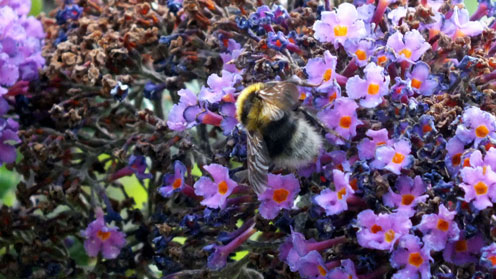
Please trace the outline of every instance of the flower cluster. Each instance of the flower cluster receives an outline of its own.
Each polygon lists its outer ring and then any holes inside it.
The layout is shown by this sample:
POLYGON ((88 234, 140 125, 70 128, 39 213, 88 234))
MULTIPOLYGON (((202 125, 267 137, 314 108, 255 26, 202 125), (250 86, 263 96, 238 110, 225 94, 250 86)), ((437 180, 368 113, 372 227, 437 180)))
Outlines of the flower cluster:
MULTIPOLYGON (((42 56, 48 61, 40 80, 30 85, 31 93, 15 97, 24 86, 16 80, 30 80, 36 71, 26 65, 37 60, 26 54, 23 42, 31 42, 28 35, 21 41, 18 30, 1 42, 0 61, 14 61, 18 76, 1 75, 0 116, 8 109, 3 99, 13 102, 21 124, 9 119, 0 122, 0 152, 1 162, 14 160, 11 144, 16 142, 23 159, 13 165, 23 177, 16 190, 18 206, 0 210, 5 227, 0 228, 2 239, 15 244, 15 255, 7 248, 0 270, 12 277, 59 276, 63 274, 100 276, 104 275, 176 278, 489 278, 496 268, 495 223, 496 181, 496 84, 495 5, 492 1, 482 0, 472 16, 460 1, 356 1, 335 6, 329 1, 290 1, 285 5, 263 5, 262 1, 171 1, 161 2, 111 1, 105 4, 92 0, 75 2, 67 1, 51 14, 54 18, 42 17, 46 35, 42 56), (276 159, 267 166, 267 185, 257 194, 248 180, 250 164, 262 159, 250 144, 268 150, 268 127, 257 143, 236 117, 236 103, 244 89, 255 83, 283 82, 298 81, 298 104, 286 113, 296 119, 295 130, 305 122, 321 137, 322 147, 308 165, 295 169, 281 167, 276 159), (83 261, 71 259, 78 246, 85 250, 93 268, 85 268, 83 261), (33 245, 52 254, 26 262, 33 245), (8 266, 31 266, 23 274, 8 266)), ((11 5, 9 11, 18 11, 15 19, 28 22, 22 5, 11 5)), ((269 109, 278 104, 255 94, 269 109)), ((34 25, 22 24, 26 34, 31 34, 34 25)))
POLYGON ((31 6, 31 1, 27 0, 19 1, 2 1, 0 4, 0 114, 0 166, 4 163, 11 163, 15 161, 16 157, 16 151, 14 145, 21 142, 17 135, 18 125, 15 120, 4 116, 9 111, 9 101, 13 101, 16 95, 26 94, 29 86, 29 82, 38 78, 38 71, 40 67, 44 65, 45 61, 41 54, 41 50, 44 36, 45 36, 41 22, 32 16, 28 16, 31 6))

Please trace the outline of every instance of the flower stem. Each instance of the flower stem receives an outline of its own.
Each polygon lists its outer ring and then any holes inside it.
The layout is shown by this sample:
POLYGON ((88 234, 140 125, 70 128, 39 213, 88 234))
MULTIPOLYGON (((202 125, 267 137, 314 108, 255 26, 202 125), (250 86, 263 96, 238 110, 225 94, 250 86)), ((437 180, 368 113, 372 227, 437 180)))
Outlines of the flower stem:
POLYGON ((357 65, 356 60, 355 58, 351 60, 341 74, 346 77, 349 77, 353 75, 358 68, 358 63, 357 65))
POLYGON ((487 4, 483 3, 480 3, 475 13, 470 17, 470 21, 477 21, 481 19, 484 16, 488 15, 488 9, 487 4))
POLYGON ((223 252, 227 255, 231 253, 240 246, 252 235, 256 232, 256 229, 254 229, 255 224, 253 223, 250 227, 243 232, 237 237, 223 247, 223 252))
POLYGON ((386 9, 389 4, 389 1, 387 0, 379 0, 379 2, 371 21, 377 25, 379 25, 379 24, 382 19, 386 9))
POLYGON ((319 251, 327 249, 342 243, 346 242, 346 238, 345 236, 341 236, 335 238, 318 242, 312 243, 308 243, 307 246, 307 250, 310 251, 314 250, 319 251))

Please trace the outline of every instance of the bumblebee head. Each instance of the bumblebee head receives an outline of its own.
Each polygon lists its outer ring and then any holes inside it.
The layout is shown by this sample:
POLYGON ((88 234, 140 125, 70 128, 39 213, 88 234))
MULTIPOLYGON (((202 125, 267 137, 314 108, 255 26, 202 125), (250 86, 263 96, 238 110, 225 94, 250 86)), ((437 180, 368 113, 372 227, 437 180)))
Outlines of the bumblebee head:
POLYGON ((248 126, 249 116, 250 113, 253 113, 252 110, 253 109, 256 96, 256 93, 263 89, 266 86, 262 83, 255 83, 245 88, 240 94, 237 99, 236 104, 236 117, 244 126, 248 126))

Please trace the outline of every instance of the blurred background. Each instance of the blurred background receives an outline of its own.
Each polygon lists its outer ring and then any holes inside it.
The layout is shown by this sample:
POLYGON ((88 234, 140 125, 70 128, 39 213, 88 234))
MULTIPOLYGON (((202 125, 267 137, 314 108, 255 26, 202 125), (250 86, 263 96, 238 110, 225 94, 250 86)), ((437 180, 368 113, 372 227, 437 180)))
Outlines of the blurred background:
MULTIPOLYGON (((0 169, 0 206, 3 205, 12 206, 15 202, 15 187, 20 180, 20 176, 14 172, 9 170, 3 165, 0 169)), ((141 208, 142 204, 147 200, 147 195, 145 190, 139 183, 135 176, 127 177, 121 178, 120 182, 124 185, 127 193, 135 199, 136 207, 141 208)), ((30 14, 36 16, 42 13, 48 14, 62 1, 46 0, 33 0, 30 14)), ((477 0, 466 0, 465 4, 470 13, 473 14, 477 8, 478 3, 477 0)), ((112 192, 108 194, 112 197, 112 192)), ((112 198, 120 198, 115 196, 112 198)))

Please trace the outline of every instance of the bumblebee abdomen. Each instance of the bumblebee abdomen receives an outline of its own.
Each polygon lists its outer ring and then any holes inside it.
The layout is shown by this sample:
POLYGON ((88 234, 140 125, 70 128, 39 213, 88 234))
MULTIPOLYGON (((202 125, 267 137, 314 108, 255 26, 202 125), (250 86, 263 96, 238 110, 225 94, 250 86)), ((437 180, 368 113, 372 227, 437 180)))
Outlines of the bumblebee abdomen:
POLYGON ((285 144, 282 148, 282 152, 272 157, 275 164, 281 167, 298 168, 306 165, 313 161, 319 154, 322 144, 322 138, 306 120, 294 117, 287 122, 291 123, 295 128, 290 137, 287 137, 285 144))
POLYGON ((269 155, 272 158, 279 156, 285 152, 290 147, 290 143, 296 131, 298 122, 288 113, 284 113, 284 116, 280 120, 274 121, 269 122, 263 129, 262 133, 264 141, 267 147, 269 155))

